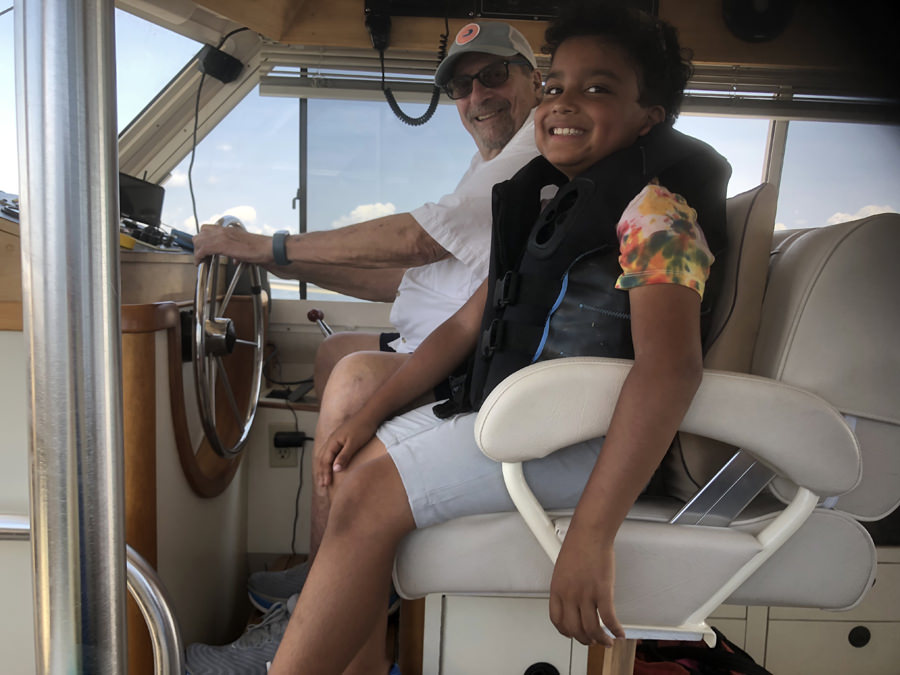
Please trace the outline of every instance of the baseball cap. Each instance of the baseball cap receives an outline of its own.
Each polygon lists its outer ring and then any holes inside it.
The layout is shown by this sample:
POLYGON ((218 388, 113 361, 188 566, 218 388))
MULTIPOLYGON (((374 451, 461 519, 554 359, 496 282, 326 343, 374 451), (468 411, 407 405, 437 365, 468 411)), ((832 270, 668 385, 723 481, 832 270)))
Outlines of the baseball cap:
POLYGON ((519 55, 526 59, 534 69, 537 64, 531 47, 521 32, 508 24, 501 22, 475 22, 465 25, 458 33, 446 56, 439 65, 435 73, 435 84, 442 87, 451 79, 457 60, 466 53, 484 53, 507 57, 519 55))

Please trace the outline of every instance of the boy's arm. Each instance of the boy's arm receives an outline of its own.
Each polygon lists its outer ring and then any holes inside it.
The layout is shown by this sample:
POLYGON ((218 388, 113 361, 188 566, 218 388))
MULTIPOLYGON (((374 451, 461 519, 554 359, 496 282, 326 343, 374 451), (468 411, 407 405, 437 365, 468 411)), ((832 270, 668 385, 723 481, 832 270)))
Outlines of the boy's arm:
POLYGON ((328 440, 324 450, 324 457, 334 457, 334 471, 340 471, 360 447, 372 437, 379 424, 393 413, 428 391, 451 374, 473 350, 477 342, 486 295, 487 285, 485 281, 466 303, 452 316, 431 333, 397 371, 376 391, 365 405, 351 418, 337 429, 328 440))
POLYGON ((629 291, 632 317, 632 333, 635 352, 634 365, 622 388, 603 447, 577 507, 554 570, 551 583, 550 618, 560 632, 585 644, 598 643, 611 646, 612 641, 600 627, 597 613, 614 636, 623 637, 624 632, 615 615, 613 600, 614 570, 613 542, 618 529, 665 454, 702 378, 702 359, 699 316, 700 295, 688 288, 670 283, 637 287, 629 291))

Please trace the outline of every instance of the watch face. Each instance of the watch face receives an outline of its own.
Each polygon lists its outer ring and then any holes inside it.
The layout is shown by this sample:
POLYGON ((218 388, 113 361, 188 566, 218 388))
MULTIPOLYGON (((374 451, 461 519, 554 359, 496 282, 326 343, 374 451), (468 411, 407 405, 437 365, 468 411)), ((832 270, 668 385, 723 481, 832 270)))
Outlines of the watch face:
POLYGON ((765 0, 761 2, 757 0, 723 0, 722 7, 724 21, 729 29, 736 37, 749 42, 761 42, 770 40, 781 34, 789 24, 793 16, 794 0, 765 0))

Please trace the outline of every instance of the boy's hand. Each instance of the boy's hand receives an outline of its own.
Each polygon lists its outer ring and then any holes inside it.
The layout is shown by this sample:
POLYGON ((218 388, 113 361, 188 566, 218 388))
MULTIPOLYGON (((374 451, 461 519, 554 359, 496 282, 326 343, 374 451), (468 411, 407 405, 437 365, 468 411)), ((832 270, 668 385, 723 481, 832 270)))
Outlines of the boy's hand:
POLYGON ((358 414, 350 418, 336 429, 328 439, 318 455, 314 456, 314 476, 316 484, 324 488, 332 483, 332 473, 346 469, 356 452, 364 446, 374 435, 379 423, 368 420, 363 416, 358 414))
POLYGON ((625 637, 624 630, 616 617, 613 602, 614 569, 615 565, 612 541, 606 542, 589 530, 583 532, 571 527, 564 541, 553 572, 550 589, 550 619, 563 636, 571 637, 586 645, 599 644, 608 647, 612 646, 612 637, 602 628, 597 613, 609 631, 616 637, 625 637))

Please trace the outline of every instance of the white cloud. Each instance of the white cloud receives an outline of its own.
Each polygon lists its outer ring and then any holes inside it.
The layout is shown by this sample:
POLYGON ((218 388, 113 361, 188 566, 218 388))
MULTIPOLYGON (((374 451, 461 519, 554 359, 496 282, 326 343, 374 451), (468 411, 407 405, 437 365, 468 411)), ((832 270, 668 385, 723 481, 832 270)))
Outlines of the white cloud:
POLYGON ((396 206, 392 203, 382 203, 377 203, 360 205, 356 207, 347 215, 342 216, 331 223, 332 228, 337 228, 356 223, 396 213, 396 206))
POLYGON ((897 213, 896 209, 888 205, 866 205, 859 209, 856 213, 852 214, 837 212, 827 219, 827 225, 832 225, 855 220, 881 213, 897 213))
MULTIPOLYGON (((219 219, 225 215, 229 215, 238 218, 241 222, 248 230, 255 225, 257 218, 257 212, 254 207, 247 205, 238 205, 227 209, 222 213, 215 214, 210 216, 205 219, 201 219, 202 224, 216 223, 219 219)), ((187 222, 192 223, 194 218, 190 217, 187 222)))
POLYGON ((263 234, 267 236, 272 236, 275 232, 287 228, 281 227, 277 227, 267 224, 259 226, 248 227, 248 230, 258 234, 263 234))
POLYGON ((188 177, 186 172, 173 171, 163 186, 167 189, 188 186, 188 177))
POLYGON ((255 224, 257 217, 257 211, 254 207, 247 205, 242 205, 238 206, 232 207, 225 211, 225 215, 232 215, 239 218, 245 225, 255 224))

